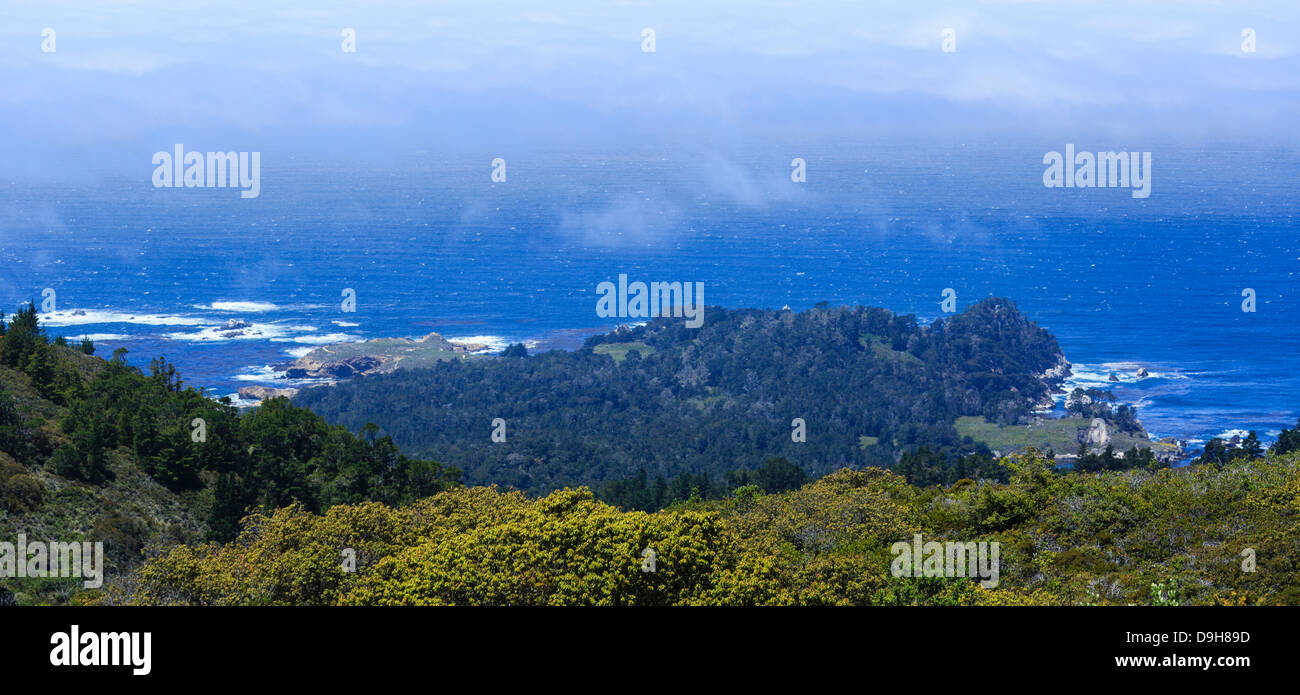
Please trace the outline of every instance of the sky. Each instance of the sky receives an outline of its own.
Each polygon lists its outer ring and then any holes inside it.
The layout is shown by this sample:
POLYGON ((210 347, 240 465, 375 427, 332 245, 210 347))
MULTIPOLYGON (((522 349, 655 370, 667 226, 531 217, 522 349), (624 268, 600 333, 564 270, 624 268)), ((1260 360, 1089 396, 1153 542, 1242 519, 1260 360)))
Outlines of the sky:
POLYGON ((1019 0, 804 2, 713 0, 618 2, 455 1, 147 0, 0 0, 0 177, 55 180, 139 171, 153 153, 180 141, 196 149, 276 152, 288 157, 384 161, 412 153, 631 145, 742 148, 774 140, 888 138, 919 142, 971 136, 1040 136, 1062 142, 1101 138, 1148 141, 1273 143, 1294 148, 1300 120, 1300 4, 1292 0, 1261 1, 1161 0, 1019 0), (343 51, 344 29, 355 30, 356 52, 343 51), (1255 52, 1242 50, 1246 29, 1254 31, 1255 52), (43 51, 45 29, 53 30, 54 52, 43 51), (644 30, 654 30, 654 52, 645 51, 644 30), (956 50, 942 50, 948 28, 956 50))

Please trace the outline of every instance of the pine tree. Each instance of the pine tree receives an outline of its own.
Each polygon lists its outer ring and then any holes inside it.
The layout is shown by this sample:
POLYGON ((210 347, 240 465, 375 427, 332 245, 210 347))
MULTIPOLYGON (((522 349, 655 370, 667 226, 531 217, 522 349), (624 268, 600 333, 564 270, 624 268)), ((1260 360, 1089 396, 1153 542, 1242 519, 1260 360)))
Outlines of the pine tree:
POLYGON ((1277 440, 1270 449, 1271 453, 1279 455, 1293 452, 1294 451, 1300 451, 1300 419, 1298 419, 1294 429, 1284 429, 1279 435, 1277 440))

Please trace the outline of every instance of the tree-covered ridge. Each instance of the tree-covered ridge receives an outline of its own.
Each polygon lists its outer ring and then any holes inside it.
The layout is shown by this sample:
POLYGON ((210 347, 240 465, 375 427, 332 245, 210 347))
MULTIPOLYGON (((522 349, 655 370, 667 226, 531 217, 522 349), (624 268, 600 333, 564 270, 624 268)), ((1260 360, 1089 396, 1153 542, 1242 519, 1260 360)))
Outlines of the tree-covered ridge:
POLYGON ((457 488, 397 509, 377 504, 342 505, 316 515, 296 506, 249 517, 236 543, 179 547, 145 565, 130 581, 100 598, 107 603, 423 605, 833 604, 839 605, 988 604, 1300 604, 1300 455, 1291 453, 1192 468, 1086 474, 1053 472, 1052 461, 1032 452, 1002 459, 1008 483, 962 481, 947 487, 917 488, 896 474, 878 469, 843 470, 791 491, 769 496, 749 486, 722 500, 681 504, 657 513, 625 512, 599 502, 585 489, 558 491, 536 500, 494 488, 457 488), (929 541, 1000 543, 999 585, 985 589, 973 578, 894 576, 891 545, 919 534, 929 541))
MULTIPOLYGON (((237 533, 239 520, 251 509, 272 509, 296 502, 311 510, 370 500, 396 504, 422 498, 456 483, 459 473, 434 462, 408 459, 372 426, 356 435, 280 398, 242 415, 226 400, 214 400, 202 391, 184 386, 174 367, 160 357, 151 362, 148 375, 126 363, 121 349, 108 361, 92 356, 95 347, 88 340, 75 349, 45 336, 30 305, 0 325, 0 537, 12 542, 20 532, 41 539, 104 541, 113 571, 137 562, 145 547, 210 538, 229 541, 237 533)), ((76 582, 66 580, 30 580, 30 592, 54 601, 76 582)))
POLYGON ((674 319, 659 319, 589 339, 581 350, 525 356, 518 347, 500 358, 392 373, 299 392, 294 401, 354 430, 374 421, 408 453, 432 457, 463 469, 469 482, 501 484, 539 493, 574 484, 594 485, 633 478, 644 469, 651 479, 689 474, 721 481, 732 470, 755 469, 772 456, 788 458, 816 477, 844 467, 889 466, 900 453, 924 445, 956 455, 983 451, 982 446, 961 439, 952 424, 959 415, 981 415, 994 422, 1016 423, 1050 395, 1041 375, 1064 361, 1054 337, 1028 320, 1008 301, 990 298, 928 326, 880 308, 819 307, 803 312, 708 308, 703 328, 691 329, 674 319), (506 442, 492 441, 493 419, 506 421, 506 442), (793 419, 806 423, 806 441, 793 441, 793 419))

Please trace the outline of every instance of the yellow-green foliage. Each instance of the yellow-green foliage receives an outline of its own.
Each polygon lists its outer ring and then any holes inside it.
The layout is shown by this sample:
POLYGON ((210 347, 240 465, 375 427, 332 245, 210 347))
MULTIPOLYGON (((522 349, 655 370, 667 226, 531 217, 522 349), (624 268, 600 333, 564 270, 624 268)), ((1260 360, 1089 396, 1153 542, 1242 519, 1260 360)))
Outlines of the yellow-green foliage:
MULTIPOLYGON (((510 494, 511 506, 495 518, 476 517, 475 523, 440 527, 421 543, 379 561, 341 601, 346 604, 411 605, 469 604, 474 605, 589 605, 682 603, 708 589, 715 568, 734 564, 735 546, 715 514, 688 512, 677 514, 625 513, 594 500, 590 491, 565 489, 533 502, 510 494), (655 572, 642 569, 647 549, 654 552, 655 572)), ((453 498, 467 493, 457 490, 438 496, 453 498)))
POLYGON ((788 493, 766 496, 749 489, 728 500, 680 505, 660 513, 626 512, 597 501, 587 489, 561 490, 539 499, 491 488, 459 488, 396 509, 376 503, 336 506, 317 516, 295 506, 246 518, 240 538, 228 545, 180 546, 150 561, 106 601, 145 603, 410 605, 885 604, 999 605, 1137 603, 1225 604, 1299 603, 1300 464, 1295 456, 1177 470, 1057 475, 1042 456, 1030 452, 1003 461, 1010 471, 1007 485, 964 480, 948 488, 917 489, 890 472, 844 470, 788 493), (891 545, 919 533, 928 541, 997 541, 1001 549, 1000 585, 987 590, 970 578, 897 578, 890 573, 891 545), (1256 572, 1242 571, 1242 552, 1255 550, 1256 572), (355 550, 356 572, 343 570, 344 549, 355 550), (654 572, 642 571, 646 548, 655 551, 654 572))

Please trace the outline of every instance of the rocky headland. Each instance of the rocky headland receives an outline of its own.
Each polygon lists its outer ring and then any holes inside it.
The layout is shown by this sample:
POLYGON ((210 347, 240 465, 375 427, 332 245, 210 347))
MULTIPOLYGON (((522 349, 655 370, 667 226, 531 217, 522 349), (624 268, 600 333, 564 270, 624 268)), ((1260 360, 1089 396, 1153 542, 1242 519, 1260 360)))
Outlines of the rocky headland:
MULTIPOLYGON (((380 338, 357 342, 338 343, 322 346, 292 361, 274 366, 278 378, 299 380, 304 379, 320 380, 316 383, 328 383, 361 375, 389 373, 398 369, 427 367, 442 361, 478 357, 492 349, 488 344, 451 341, 434 332, 417 339, 403 338, 380 338)), ((237 390, 241 398, 258 401, 277 396, 292 396, 297 393, 297 388, 280 388, 264 386, 247 386, 237 390)))

